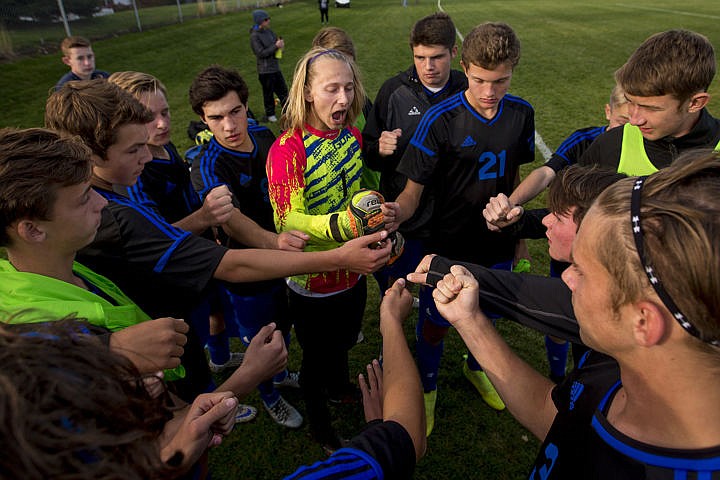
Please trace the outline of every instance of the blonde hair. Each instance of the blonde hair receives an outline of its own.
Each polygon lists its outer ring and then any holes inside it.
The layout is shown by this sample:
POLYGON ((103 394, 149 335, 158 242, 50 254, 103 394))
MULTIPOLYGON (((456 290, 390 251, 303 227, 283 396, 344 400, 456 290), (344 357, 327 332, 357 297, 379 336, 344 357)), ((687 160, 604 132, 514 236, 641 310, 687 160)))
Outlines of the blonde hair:
POLYGON ((625 96, 625 92, 621 86, 617 82, 612 91, 609 100, 609 104, 612 110, 617 107, 625 104, 628 102, 625 96))
POLYGON ((366 100, 366 94, 362 84, 359 70, 354 61, 339 51, 316 47, 308 51, 296 64, 292 82, 287 101, 284 107, 281 122, 281 127, 288 130, 301 129, 309 118, 312 106, 305 99, 306 89, 310 88, 314 79, 317 74, 316 61, 321 58, 325 58, 340 61, 348 65, 352 71, 354 88, 354 98, 350 105, 346 118, 346 126, 352 125, 361 112, 366 100))

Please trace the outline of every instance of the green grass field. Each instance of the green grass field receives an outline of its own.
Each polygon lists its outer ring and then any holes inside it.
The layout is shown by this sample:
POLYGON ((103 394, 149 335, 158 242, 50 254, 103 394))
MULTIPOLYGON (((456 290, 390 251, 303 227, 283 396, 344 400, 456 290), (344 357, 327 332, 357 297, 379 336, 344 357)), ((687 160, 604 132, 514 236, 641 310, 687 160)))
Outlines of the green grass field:
MULTIPOLYGON (((667 0, 640 0, 630 3, 516 0, 442 0, 442 8, 451 15, 463 35, 481 21, 506 21, 516 30, 523 46, 522 59, 514 75, 511 92, 531 102, 536 110, 536 128, 551 150, 576 128, 604 123, 603 108, 613 84, 613 73, 636 47, 652 33, 673 28, 687 28, 704 34, 720 47, 720 2, 690 0, 680 3, 667 0)), ((260 86, 255 73, 255 59, 249 48, 248 32, 251 22, 249 11, 198 19, 186 18, 185 23, 99 41, 94 45, 99 68, 110 71, 139 70, 157 75, 168 88, 175 129, 172 138, 181 151, 191 145, 184 128, 194 116, 188 105, 187 90, 193 76, 211 62, 237 68, 250 84, 250 109, 262 113, 260 86)), ((440 376, 436 426, 429 440, 427 455, 418 465, 416 478, 429 480, 474 478, 513 479, 525 477, 539 444, 505 412, 497 413, 486 407, 459 370, 464 347, 454 331, 447 340, 440 376)), ((385 79, 408 66, 411 60, 407 40, 409 29, 416 20, 439 9, 436 1, 416 0, 403 9, 400 0, 353 0, 351 9, 330 9, 331 24, 346 29, 354 39, 367 90, 372 98, 385 79)), ((278 478, 300 465, 322 458, 321 449, 309 441, 306 426, 294 432, 279 428, 262 411, 255 423, 238 427, 223 445, 210 453, 215 479, 278 478)), ((0 126, 32 127, 41 125, 47 92, 66 69, 57 55, 28 58, 0 66, 0 126)), ((281 9, 271 8, 272 28, 287 41, 282 67, 289 84, 295 61, 307 47, 320 25, 316 0, 294 0, 281 9)), ((351 371, 363 372, 365 363, 379 352, 377 289, 373 281, 363 329, 367 340, 351 351, 351 371)), ((547 369, 541 336, 502 319, 497 327, 520 354, 543 372, 547 369)), ((361 428, 361 408, 343 407, 337 411, 341 431, 348 434, 361 428)), ((546 242, 531 242, 534 272, 547 271, 546 242)), ((302 402, 298 393, 290 392, 285 397, 302 410, 302 402)), ((293 345, 290 366, 298 368, 301 354, 293 345)), ((414 319, 407 325, 407 338, 414 339, 414 319)), ((539 153, 534 164, 524 168, 524 174, 543 161, 539 153)), ((246 401, 260 407, 260 400, 254 393, 246 401)), ((710 89, 713 94, 720 93, 717 80, 710 89)), ((719 113, 712 102, 709 110, 719 113)))

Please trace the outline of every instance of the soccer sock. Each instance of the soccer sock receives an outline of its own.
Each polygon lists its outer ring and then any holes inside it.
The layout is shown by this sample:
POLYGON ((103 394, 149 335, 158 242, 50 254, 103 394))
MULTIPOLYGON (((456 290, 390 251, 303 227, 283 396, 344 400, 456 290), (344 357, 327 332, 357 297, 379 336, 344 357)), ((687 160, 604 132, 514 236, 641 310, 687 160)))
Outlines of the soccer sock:
POLYGON ((224 330, 216 335, 209 335, 207 342, 207 345, 211 361, 217 365, 224 365, 230 358, 229 340, 226 331, 224 330))
POLYGON ((280 396, 279 392, 274 386, 272 380, 263 382, 258 385, 258 390, 261 398, 265 404, 270 407, 276 403, 280 396))
POLYGON ((418 368, 421 376, 424 392, 429 392, 437 388, 437 376, 445 342, 441 341, 438 345, 431 345, 420 336, 416 345, 416 349, 418 360, 418 368))
POLYGON ((289 370, 285 369, 284 370, 274 376, 272 380, 274 381, 272 382, 282 382, 288 375, 288 371, 289 370))
POLYGON ((569 343, 565 341, 562 343, 557 343, 548 336, 546 334, 545 339, 545 343, 548 361, 550 366, 550 371, 553 376, 561 377, 565 376, 569 343))

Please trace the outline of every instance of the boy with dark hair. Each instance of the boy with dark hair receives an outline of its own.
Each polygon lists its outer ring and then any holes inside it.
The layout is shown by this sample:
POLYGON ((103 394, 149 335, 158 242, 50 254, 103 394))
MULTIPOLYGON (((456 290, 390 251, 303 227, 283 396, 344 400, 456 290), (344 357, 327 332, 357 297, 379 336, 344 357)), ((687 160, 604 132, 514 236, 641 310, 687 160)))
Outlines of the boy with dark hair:
MULTIPOLYGON (((189 96, 192 108, 208 126, 213 135, 197 156, 191 174, 193 185, 202 199, 218 187, 228 188, 232 198, 232 209, 228 219, 221 227, 226 235, 227 245, 233 248, 259 247, 295 251, 302 251, 309 237, 298 231, 275 233, 272 207, 268 197, 265 167, 268 152, 275 138, 270 130, 257 124, 249 124, 247 116, 248 87, 238 72, 214 65, 197 74, 190 87, 189 96)), ((286 287, 282 279, 230 285, 226 293, 233 308, 242 341, 247 344, 263 326, 274 321, 283 331, 287 345, 290 340, 290 327, 286 287)), ((303 417, 277 391, 276 386, 291 386, 299 389, 297 374, 285 370, 274 379, 259 385, 260 396, 267 411, 277 423, 292 428, 300 427, 303 417)))
POLYGON ((63 76, 56 84, 54 88, 57 90, 65 83, 69 81, 89 80, 99 78, 107 78, 109 74, 107 72, 95 69, 95 56, 90 41, 83 37, 77 36, 71 36, 64 39, 61 44, 61 50, 63 54, 62 62, 70 67, 70 71, 63 76))
POLYGON ((713 46, 705 36, 686 30, 671 30, 650 36, 615 74, 617 83, 622 87, 629 104, 629 122, 621 129, 614 129, 600 136, 580 159, 581 164, 588 165, 596 164, 631 175, 645 175, 670 165, 680 153, 696 148, 720 148, 720 120, 712 117, 706 108, 710 100, 708 89, 716 72, 716 61, 713 46))
MULTIPOLYGON (((513 30, 504 23, 484 23, 474 28, 463 41, 462 65, 468 80, 468 88, 433 106, 423 117, 398 167, 398 171, 408 177, 405 187, 397 199, 401 210, 400 221, 408 219, 421 207, 422 194, 428 189, 435 200, 430 219, 433 232, 426 243, 428 249, 460 260, 508 269, 512 267, 516 240, 507 234, 490 232, 482 219, 482 211, 489 198, 500 193, 509 193, 519 182, 519 165, 534 160, 534 110, 527 102, 515 96, 507 95, 514 68, 520 59, 520 44, 513 30)), ((437 391, 437 375, 445 336, 450 325, 434 310, 428 290, 424 289, 420 294, 420 317, 418 323, 418 360, 425 393, 428 435, 432 429, 437 391)), ((491 407, 501 411, 505 407, 477 362, 470 355, 463 365, 464 373, 491 407)))
MULTIPOLYGON (((80 257, 94 269, 110 277, 148 313, 163 312, 184 319, 213 279, 235 282, 254 281, 280 277, 300 272, 347 267, 367 274, 385 263, 390 256, 390 244, 379 250, 366 249, 367 245, 385 238, 387 234, 381 232, 350 242, 338 249, 326 252, 283 252, 275 250, 248 250, 228 249, 170 225, 155 212, 133 202, 113 191, 115 185, 130 186, 134 183, 151 157, 146 146, 148 135, 145 125, 152 117, 147 110, 128 93, 104 80, 95 80, 80 84, 66 85, 48 99, 45 118, 49 127, 80 136, 92 151, 93 168, 92 185, 110 203, 104 210, 98 234, 92 244, 82 250, 80 257)), ((200 351, 195 371, 207 372, 204 356, 200 351)), ((196 393, 206 389, 209 377, 192 385, 196 393)))
POLYGON ((288 89, 279 65, 278 59, 281 58, 284 40, 276 35, 270 28, 270 17, 266 11, 259 9, 252 12, 253 24, 250 30, 250 46, 257 59, 257 66, 258 76, 263 92, 263 101, 265 112, 264 120, 271 122, 276 122, 274 94, 278 96, 281 110, 286 103, 288 95, 288 89))
MULTIPOLYGON (((362 133, 364 161, 369 167, 380 172, 379 190, 387 201, 394 201, 404 188, 406 175, 399 173, 396 169, 423 115, 430 107, 467 88, 467 80, 461 71, 451 69, 452 61, 457 55, 456 30, 451 18, 445 12, 439 12, 427 16, 417 21, 411 30, 409 44, 413 58, 413 66, 385 81, 378 92, 362 133)), ((375 274, 381 289, 387 288, 394 278, 402 278, 414 269, 424 253, 423 242, 430 235, 428 223, 432 213, 433 203, 426 192, 416 215, 399 227, 406 241, 404 254, 392 265, 375 274)))

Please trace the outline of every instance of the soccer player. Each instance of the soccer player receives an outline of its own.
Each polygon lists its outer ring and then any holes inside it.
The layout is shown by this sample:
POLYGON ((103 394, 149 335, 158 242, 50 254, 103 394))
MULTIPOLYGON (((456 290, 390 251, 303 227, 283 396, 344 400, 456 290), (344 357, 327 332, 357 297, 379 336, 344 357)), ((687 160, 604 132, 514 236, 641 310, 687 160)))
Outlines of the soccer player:
POLYGON ((266 11, 259 9, 252 12, 254 25, 250 28, 250 46, 257 59, 257 68, 258 76, 263 92, 263 101, 265 112, 264 120, 271 122, 276 122, 274 94, 278 96, 281 109, 285 105, 288 95, 288 89, 280 68, 278 59, 282 53, 285 44, 283 39, 275 34, 270 28, 270 17, 266 11))
MULTIPOLYGON (((362 169, 360 132, 352 125, 364 103, 365 94, 353 61, 336 50, 313 48, 303 56, 297 64, 284 117, 284 132, 271 147, 267 165, 270 198, 275 212, 275 223, 278 231, 297 229, 306 232, 310 237, 306 249, 313 251, 332 251, 342 242, 357 236, 363 229, 363 222, 357 221, 352 211, 352 200, 365 195, 359 192, 362 169)), ((349 382, 348 351, 356 342, 364 313, 366 298, 366 278, 345 269, 321 270, 311 274, 288 278, 290 304, 298 340, 303 350, 300 381, 312 434, 326 450, 337 450, 342 444, 332 425, 328 402, 353 402, 358 389, 349 382)), ((387 202, 381 205, 384 227, 392 232, 397 204, 387 202)))
POLYGON ((708 89, 716 72, 716 61, 713 47, 707 38, 697 33, 685 30, 671 30, 653 35, 640 45, 627 61, 615 74, 616 81, 625 92, 629 107, 629 122, 621 129, 613 129, 600 136, 580 159, 580 163, 586 165, 595 164, 631 175, 642 175, 651 173, 669 165, 683 152, 697 148, 720 148, 720 120, 711 116, 706 107, 710 100, 708 89))
MULTIPOLYGON (((227 245, 232 248, 258 247, 295 251, 302 251, 309 237, 302 232, 294 230, 277 234, 273 221, 273 211, 268 195, 268 183, 265 167, 268 152, 275 138, 271 130, 256 124, 249 125, 246 113, 249 94, 247 85, 238 72, 215 65, 205 69, 197 75, 190 86, 189 95, 191 107, 208 126, 213 136, 196 157, 191 175, 194 186, 201 198, 205 198, 218 188, 226 187, 232 195, 232 210, 227 221, 221 227, 227 236, 227 245)), ((287 291, 283 278, 268 281, 228 285, 225 293, 232 306, 242 341, 247 345, 263 326, 273 322, 282 327, 287 346, 290 340, 291 319, 287 306, 287 291)), ((299 388, 296 372, 291 373, 285 370, 274 379, 259 385, 260 396, 267 411, 277 423, 292 428, 300 427, 302 420, 300 413, 280 395, 275 385, 299 388)))
MULTIPOLYGON (((704 151, 679 158, 673 165, 649 176, 618 181, 601 194, 584 218, 572 247, 573 265, 562 274, 571 292, 583 341, 593 349, 561 385, 556 386, 525 363, 510 350, 477 306, 477 283, 463 266, 455 266, 439 281, 433 295, 439 310, 452 322, 472 352, 477 356, 515 417, 543 442, 529 478, 580 478, 644 479, 714 477, 720 473, 720 415, 716 408, 720 393, 716 373, 720 367, 719 275, 720 267, 717 245, 720 211, 716 200, 720 185, 720 159, 717 153, 704 151)), ((413 279, 423 281, 429 264, 422 263, 413 279)))
MULTIPOLYGON (((367 274, 387 261, 390 254, 390 245, 377 250, 366 249, 367 245, 385 238, 386 232, 379 232, 327 252, 287 252, 275 250, 249 250, 229 249, 170 225, 155 212, 133 202, 113 191, 115 185, 132 186, 151 157, 146 145, 148 134, 145 125, 153 116, 128 93, 107 81, 96 80, 64 86, 49 98, 46 107, 46 124, 50 127, 80 136, 92 150, 93 168, 92 187, 108 201, 95 240, 80 252, 81 261, 115 281, 146 313, 159 312, 185 319, 214 279, 232 282, 256 281, 309 271, 344 267, 367 274)), ((204 356, 200 350, 193 370, 200 376, 189 383, 186 397, 206 390, 210 381, 204 356)))
MULTIPOLYGON (((379 90, 362 132, 364 161, 373 169, 380 172, 379 190, 388 201, 395 200, 404 188, 406 176, 396 170, 423 115, 430 107, 467 88, 467 80, 463 72, 451 68, 453 59, 457 56, 456 30, 451 18, 445 12, 438 12, 418 20, 411 29, 409 43, 413 58, 412 66, 385 81, 379 90)), ((418 214, 401 225, 400 230, 406 241, 404 254, 391 265, 378 272, 375 276, 382 291, 391 284, 394 278, 402 278, 413 270, 424 254, 423 241, 429 234, 429 218, 432 212, 432 201, 423 199, 418 214)))
POLYGON ((62 58, 63 63, 70 67, 70 71, 61 77, 54 87, 56 91, 64 84, 69 81, 88 80, 98 78, 108 78, 108 73, 104 71, 95 69, 95 56, 90 41, 83 37, 77 36, 71 36, 64 39, 61 44, 62 58))
MULTIPOLYGON (((434 206, 431 214, 432 234, 426 243, 429 250, 460 260, 508 269, 512 267, 516 240, 507 234, 490 232, 482 219, 482 211, 489 198, 500 193, 509 193, 519 182, 519 166, 534 159, 534 111, 530 104, 518 97, 507 95, 514 69, 520 59, 520 43, 512 29, 504 23, 485 23, 475 27, 464 39, 462 53, 462 65, 468 80, 468 88, 435 105, 425 113, 398 167, 398 171, 407 177, 405 188, 397 199, 400 209, 399 222, 409 219, 422 206, 420 200, 426 189, 434 197, 434 206)), ((427 288, 420 292, 417 353, 425 395, 428 435, 434 426, 434 408, 437 396, 437 375, 445 336, 450 325, 434 309, 427 288)), ((470 355, 462 367, 465 374, 492 408, 499 410, 506 408, 476 361, 470 355)))
POLYGON ((49 318, 61 318, 73 314, 109 332, 105 339, 110 348, 128 357, 142 373, 153 373, 168 368, 167 379, 177 379, 183 375, 180 359, 186 340, 187 325, 181 320, 166 318, 153 320, 109 280, 74 261, 76 252, 93 240, 100 220, 101 211, 107 202, 90 188, 91 165, 89 149, 80 143, 43 129, 13 130, 0 130, 0 219, 0 244, 4 249, 0 263, 0 309, 8 314, 26 312, 15 320, 32 323, 45 321, 49 318))

